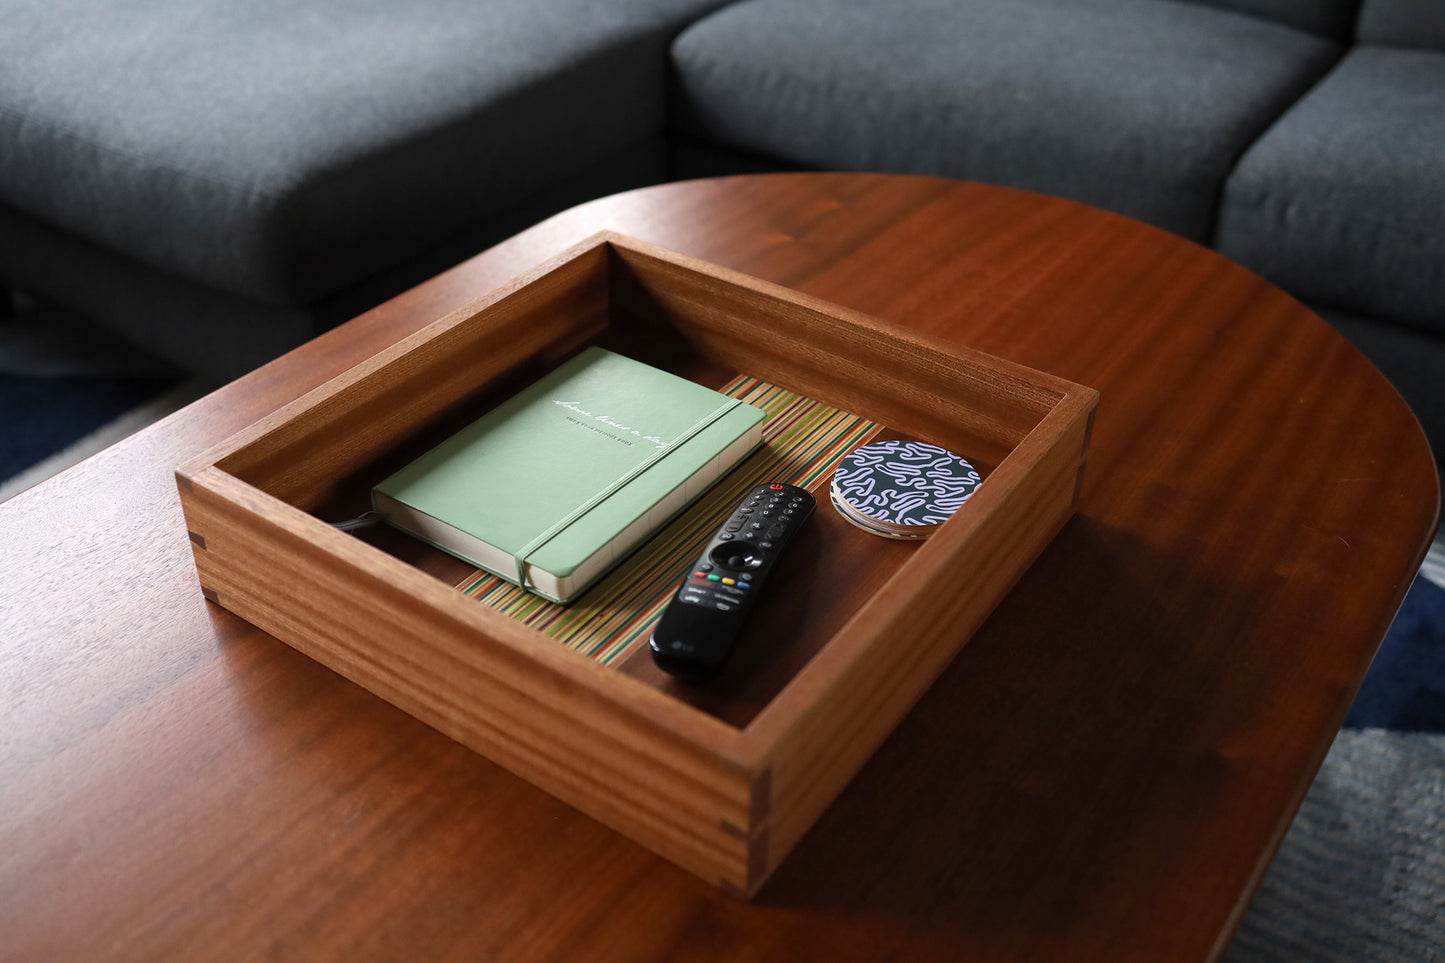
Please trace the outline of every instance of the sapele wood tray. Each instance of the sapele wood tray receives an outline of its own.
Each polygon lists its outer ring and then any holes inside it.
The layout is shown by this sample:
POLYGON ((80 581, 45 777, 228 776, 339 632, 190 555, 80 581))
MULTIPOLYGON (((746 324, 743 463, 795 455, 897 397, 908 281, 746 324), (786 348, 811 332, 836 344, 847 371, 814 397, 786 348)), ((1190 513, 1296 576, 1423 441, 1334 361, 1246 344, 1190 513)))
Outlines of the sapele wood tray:
POLYGON ((607 232, 590 239, 376 355, 176 470, 202 590, 210 599, 441 731, 689 870, 741 896, 755 892, 1074 512, 1098 392, 1009 362, 924 337, 799 293, 607 232), (690 689, 650 670, 644 653, 611 666, 593 661, 458 591, 456 560, 407 540, 356 538, 322 520, 362 501, 371 481, 584 345, 595 341, 714 386, 741 372, 886 425, 891 432, 942 445, 985 467, 987 481, 953 518, 919 546, 887 544, 832 517, 823 480, 814 544, 770 591, 760 619, 771 670, 725 679, 714 689, 690 689))

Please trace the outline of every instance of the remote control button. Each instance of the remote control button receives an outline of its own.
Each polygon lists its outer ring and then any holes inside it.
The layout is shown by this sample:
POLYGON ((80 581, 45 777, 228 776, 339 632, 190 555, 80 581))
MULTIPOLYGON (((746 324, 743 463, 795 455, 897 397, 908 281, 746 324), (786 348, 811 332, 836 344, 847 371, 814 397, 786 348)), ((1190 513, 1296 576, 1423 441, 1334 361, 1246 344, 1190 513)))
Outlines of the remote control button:
POLYGON ((740 541, 729 544, 719 545, 711 552, 711 560, 719 565, 735 570, 760 567, 764 560, 764 554, 760 547, 750 542, 740 541))

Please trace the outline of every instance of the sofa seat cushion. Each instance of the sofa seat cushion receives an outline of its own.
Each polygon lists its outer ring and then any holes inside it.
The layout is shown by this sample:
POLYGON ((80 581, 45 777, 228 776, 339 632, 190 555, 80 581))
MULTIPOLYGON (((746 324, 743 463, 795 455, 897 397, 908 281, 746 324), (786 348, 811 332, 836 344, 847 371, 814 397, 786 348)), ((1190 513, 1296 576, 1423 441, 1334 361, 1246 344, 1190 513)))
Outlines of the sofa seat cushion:
POLYGON ((1245 154, 1228 184, 1217 241, 1218 249, 1301 297, 1346 310, 1418 325, 1445 335, 1445 52, 1359 45, 1245 154))
POLYGON ((1064 196, 1128 214, 1192 238, 1208 239, 1227 171, 1249 143, 1340 56, 1341 47, 1318 36, 1214 7, 1158 0, 752 0, 725 8, 684 31, 672 49, 679 85, 677 124, 687 134, 712 144, 806 166, 929 174, 993 182, 1064 196))
POLYGON ((0 32, 0 203, 177 276, 279 303, 302 303, 336 290, 555 180, 662 130, 668 46, 675 32, 721 0, 411 0, 340 0, 323 4, 278 0, 144 0, 138 3, 92 3, 87 0, 30 0, 8 5, 0 32))
POLYGON ((1356 18, 1359 0, 1186 0, 1276 21, 1336 39, 1345 40, 1351 36, 1356 18))

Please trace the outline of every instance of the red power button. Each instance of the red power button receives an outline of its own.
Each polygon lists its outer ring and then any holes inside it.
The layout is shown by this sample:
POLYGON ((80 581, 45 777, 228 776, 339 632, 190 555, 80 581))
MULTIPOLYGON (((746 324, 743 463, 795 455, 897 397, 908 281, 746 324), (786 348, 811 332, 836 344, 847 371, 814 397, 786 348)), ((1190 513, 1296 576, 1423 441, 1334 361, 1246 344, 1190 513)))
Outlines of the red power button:
POLYGON ((784 489, 784 486, 781 484, 770 484, 769 487, 772 490, 776 491, 780 491, 784 489))

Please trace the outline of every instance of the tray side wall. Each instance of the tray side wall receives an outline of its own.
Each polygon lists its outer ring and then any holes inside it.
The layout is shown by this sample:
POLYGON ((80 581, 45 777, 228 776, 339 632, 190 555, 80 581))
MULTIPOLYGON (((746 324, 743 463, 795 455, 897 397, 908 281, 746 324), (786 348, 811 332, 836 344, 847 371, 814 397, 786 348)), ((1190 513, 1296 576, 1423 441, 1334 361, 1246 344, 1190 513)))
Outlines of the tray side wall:
POLYGON ((616 258, 612 296, 614 311, 627 310, 643 318, 661 319, 680 330, 698 352, 841 409, 861 413, 900 432, 921 436, 996 465, 1038 425, 1073 385, 960 346, 928 339, 793 291, 620 237, 611 244, 616 258))
POLYGON ((770 817, 761 843, 767 852, 753 857, 763 876, 749 881, 755 890, 780 863, 924 693, 1074 513, 1097 394, 1090 389, 1081 389, 1058 408, 983 487, 1012 474, 1011 483, 997 486, 966 527, 944 528, 926 543, 898 577, 882 590, 745 732, 743 753, 770 759, 757 765, 771 776, 770 817))
POLYGON ((594 241, 564 253, 541 268, 440 320, 348 372, 255 426, 251 436, 215 460, 224 470, 292 504, 307 508, 321 502, 336 482, 417 431, 488 383, 530 360, 563 355, 606 327, 608 316, 606 245, 594 241))
POLYGON ((712 722, 580 657, 540 640, 546 651, 527 653, 528 631, 514 623, 494 624, 485 609, 425 575, 342 558, 309 536, 307 515, 288 523, 289 508, 215 469, 180 481, 181 495, 203 593, 211 600, 431 726, 690 871, 725 888, 744 890, 749 873, 746 832, 753 810, 753 781, 745 770, 725 763, 715 746, 736 735, 718 722, 714 731, 699 730, 698 722, 712 722), (657 701, 640 712, 624 703, 629 696, 657 701), (614 699, 610 686, 643 689, 614 699), (504 646, 496 636, 508 632, 518 637, 504 646))

